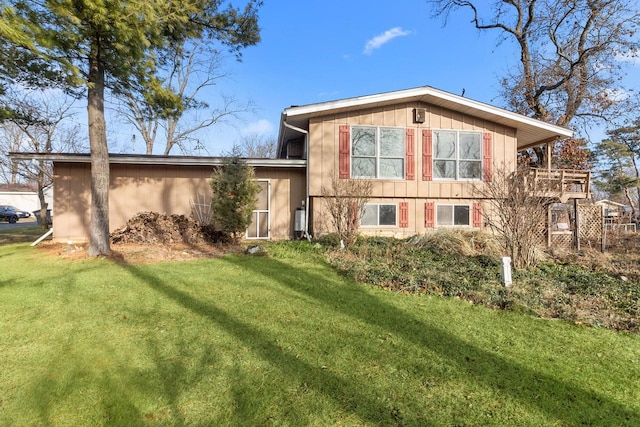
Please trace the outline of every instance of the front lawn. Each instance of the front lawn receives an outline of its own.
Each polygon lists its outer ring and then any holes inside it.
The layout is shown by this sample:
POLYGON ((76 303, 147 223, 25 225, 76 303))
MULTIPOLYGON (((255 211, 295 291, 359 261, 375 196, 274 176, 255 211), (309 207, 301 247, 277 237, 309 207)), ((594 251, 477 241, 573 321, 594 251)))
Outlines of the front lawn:
POLYGON ((637 425, 640 415, 640 336, 486 308, 458 299, 396 293, 361 284, 336 273, 325 261, 320 249, 303 241, 269 245, 266 256, 230 255, 221 258, 136 265, 105 259, 67 260, 24 244, 0 246, 0 425, 406 425, 555 425, 637 425))
POLYGON ((33 242, 48 231, 39 226, 34 222, 33 224, 25 227, 19 227, 15 226, 7 228, 0 229, 0 245, 4 245, 13 243, 28 242, 33 242))

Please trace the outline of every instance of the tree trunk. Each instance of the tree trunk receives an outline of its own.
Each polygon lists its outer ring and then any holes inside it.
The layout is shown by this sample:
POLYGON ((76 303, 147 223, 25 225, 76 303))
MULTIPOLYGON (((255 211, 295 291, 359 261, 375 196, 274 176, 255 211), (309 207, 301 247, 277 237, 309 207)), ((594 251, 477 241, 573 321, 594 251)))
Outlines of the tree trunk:
POLYGON ((105 255, 110 253, 109 218, 109 183, 110 177, 109 158, 106 135, 106 126, 104 114, 104 86, 105 72, 100 53, 100 40, 93 40, 89 57, 88 114, 89 137, 91 156, 91 211, 89 256, 105 255))
POLYGON ((44 185, 45 180, 42 161, 40 161, 39 170, 38 168, 37 185, 38 189, 37 190, 39 202, 41 207, 38 213, 39 217, 39 223, 42 228, 46 230, 49 229, 49 223, 47 219, 47 212, 48 206, 45 199, 44 191, 45 183, 44 185))

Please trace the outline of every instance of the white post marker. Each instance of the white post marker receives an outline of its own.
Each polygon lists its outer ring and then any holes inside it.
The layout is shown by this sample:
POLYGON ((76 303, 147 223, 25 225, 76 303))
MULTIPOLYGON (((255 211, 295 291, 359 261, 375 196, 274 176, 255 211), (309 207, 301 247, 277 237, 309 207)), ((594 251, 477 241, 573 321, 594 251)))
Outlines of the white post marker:
POLYGON ((501 262, 502 266, 501 270, 502 274, 502 281, 505 287, 509 287, 512 286, 511 262, 511 257, 501 257, 501 262))

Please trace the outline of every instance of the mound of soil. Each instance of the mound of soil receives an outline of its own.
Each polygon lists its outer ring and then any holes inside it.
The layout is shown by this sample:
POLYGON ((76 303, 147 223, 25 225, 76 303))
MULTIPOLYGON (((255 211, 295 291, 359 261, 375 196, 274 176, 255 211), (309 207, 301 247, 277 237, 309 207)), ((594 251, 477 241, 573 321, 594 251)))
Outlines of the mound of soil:
POLYGON ((200 245, 211 243, 227 243, 228 239, 223 233, 215 231, 210 225, 202 226, 197 222, 183 215, 169 215, 152 212, 140 212, 126 222, 127 224, 111 233, 111 242, 116 245, 124 243, 165 245, 170 244, 200 245))
MULTIPOLYGON (((229 238, 225 234, 215 230, 210 225, 202 226, 197 222, 183 215, 168 215, 151 212, 142 212, 129 219, 125 225, 111 233, 111 252, 107 257, 115 262, 136 264, 170 260, 184 260, 216 257, 231 252, 241 250, 229 242, 229 238)), ((68 244, 49 242, 44 242, 40 245, 41 249, 68 259, 82 259, 88 257, 88 244, 68 244)))

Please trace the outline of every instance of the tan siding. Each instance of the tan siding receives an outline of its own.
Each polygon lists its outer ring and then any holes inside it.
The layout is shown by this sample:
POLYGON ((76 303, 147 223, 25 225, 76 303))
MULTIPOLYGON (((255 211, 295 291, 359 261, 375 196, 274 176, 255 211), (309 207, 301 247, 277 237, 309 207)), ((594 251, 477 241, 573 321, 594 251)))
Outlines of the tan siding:
POLYGON ((411 181, 397 180, 373 180, 372 202, 398 203, 406 201, 409 205, 409 228, 388 228, 364 231, 368 233, 400 236, 427 232, 432 229, 425 229, 424 204, 428 201, 437 204, 472 204, 478 188, 484 187, 485 183, 478 181, 469 182, 459 181, 422 181, 422 129, 439 129, 470 130, 491 133, 493 142, 492 167, 493 172, 505 167, 512 169, 515 164, 517 135, 513 129, 457 112, 421 103, 404 103, 398 105, 375 109, 365 109, 347 114, 331 115, 313 119, 311 123, 309 138, 310 148, 309 169, 310 177, 310 196, 315 198, 312 207, 313 229, 320 234, 331 231, 330 223, 323 210, 323 202, 321 198, 321 187, 329 185, 331 177, 338 165, 338 129, 340 125, 374 125, 396 127, 412 127, 416 129, 415 161, 416 179, 411 181), (427 113, 424 124, 413 123, 413 108, 425 108, 427 113))
MULTIPOLYGON (((330 180, 337 166, 338 152, 338 127, 345 124, 370 125, 378 125, 398 127, 414 127, 417 135, 421 135, 422 128, 484 131, 492 133, 493 143, 492 170, 496 171, 506 164, 509 169, 513 167, 516 155, 516 138, 515 131, 477 118, 430 105, 409 103, 374 110, 368 109, 346 115, 331 115, 312 120, 310 129, 310 195, 315 196, 321 195, 322 186, 329 186, 330 180), (413 124, 413 108, 424 108, 428 111, 425 124, 413 124)), ((420 137, 416 137, 416 179, 412 181, 374 181, 373 196, 378 197, 397 197, 464 198, 473 197, 473 189, 476 183, 436 181, 421 181, 422 163, 422 145, 420 137)))
MULTIPOLYGON (((430 202, 434 202, 434 210, 439 205, 470 205, 470 225, 467 227, 455 227, 453 228, 472 229, 478 230, 472 227, 472 210, 473 204, 477 202, 473 198, 465 199, 450 198, 446 199, 404 198, 372 198, 368 203, 375 203, 394 204, 398 207, 397 213, 399 221, 399 207, 401 202, 406 202, 408 205, 409 222, 406 228, 395 226, 368 227, 364 226, 359 228, 358 232, 365 235, 386 236, 390 236, 402 238, 414 235, 427 233, 438 229, 437 225, 433 228, 425 228, 425 203, 430 202)), ((315 198, 312 205, 312 212, 314 223, 313 234, 317 236, 335 232, 335 231, 327 214, 323 198, 315 198)))
MULTIPOLYGON (((191 215, 191 200, 199 200, 210 204, 211 194, 209 183, 212 167, 160 166, 136 165, 111 165, 111 184, 109 197, 110 211, 110 232, 122 226, 138 212, 149 211, 161 213, 191 215)), ((90 209, 90 168, 88 164, 56 164, 54 183, 54 239, 60 241, 87 241, 89 233, 90 209)), ((256 176, 260 178, 269 178, 271 182, 271 230, 273 239, 286 239, 293 236, 293 221, 295 210, 305 198, 305 169, 294 169, 290 170, 257 168, 256 176)))
POLYGON ((54 168, 54 209, 53 213, 54 227, 54 239, 57 235, 64 236, 65 240, 83 240, 89 234, 90 216, 90 169, 88 165, 66 164, 56 164, 54 168))
POLYGON ((396 181, 392 184, 394 184, 394 191, 393 193, 394 197, 407 197, 409 196, 408 192, 408 188, 411 183, 412 185, 412 181, 396 181))
POLYGON ((279 169, 265 169, 256 169, 256 178, 263 179, 269 179, 271 184, 270 219, 271 237, 274 239, 287 239, 294 236, 294 217, 296 209, 301 206, 305 198, 305 174, 304 170, 290 171, 279 169))
MULTIPOLYGON (((395 109, 393 110, 386 110, 381 112, 380 114, 382 118, 381 122, 383 126, 397 126, 398 121, 396 119, 396 115, 397 111, 395 109)), ((376 123, 375 119, 373 123, 376 123)))

